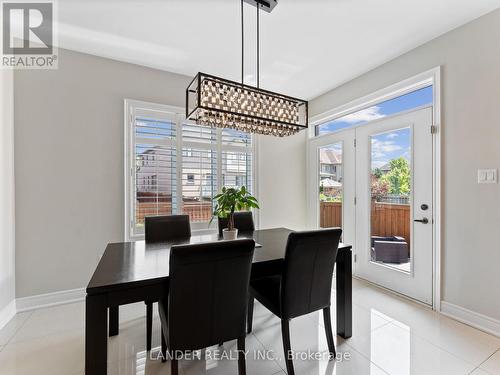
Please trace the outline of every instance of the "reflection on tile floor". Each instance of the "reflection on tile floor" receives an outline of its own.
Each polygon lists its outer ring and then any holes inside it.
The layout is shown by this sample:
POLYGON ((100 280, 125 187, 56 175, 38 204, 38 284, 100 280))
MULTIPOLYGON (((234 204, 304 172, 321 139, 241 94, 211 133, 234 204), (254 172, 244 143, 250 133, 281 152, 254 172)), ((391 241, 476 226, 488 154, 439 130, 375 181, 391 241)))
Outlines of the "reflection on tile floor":
MULTIPOLYGON (((296 373, 302 375, 375 375, 462 374, 485 375, 500 374, 500 339, 440 315, 430 310, 374 287, 356 279, 353 284, 353 337, 346 340, 336 337, 337 361, 328 361, 322 314, 318 312, 293 320, 291 324, 292 347, 300 358, 294 361, 296 373), (318 355, 319 359, 310 358, 309 354, 318 355)), ((76 303, 18 314, 0 333, 0 374, 75 375, 84 375, 84 303, 76 303)), ((160 326, 158 316, 154 319, 153 351, 145 352, 145 305, 140 303, 120 307, 120 334, 110 339, 108 346, 108 375, 131 375, 170 374, 170 365, 157 360, 160 343, 160 326)), ((248 374, 262 375, 285 374, 286 367, 283 359, 280 321, 256 302, 254 316, 254 331, 246 338, 248 374)), ((237 374, 235 357, 236 341, 226 342, 222 348, 214 347, 198 353, 196 359, 180 361, 180 374, 190 375, 207 374, 237 374)), ((335 308, 332 308, 332 323, 335 323, 335 308)), ((333 302, 336 294, 334 289, 332 295, 333 302)))

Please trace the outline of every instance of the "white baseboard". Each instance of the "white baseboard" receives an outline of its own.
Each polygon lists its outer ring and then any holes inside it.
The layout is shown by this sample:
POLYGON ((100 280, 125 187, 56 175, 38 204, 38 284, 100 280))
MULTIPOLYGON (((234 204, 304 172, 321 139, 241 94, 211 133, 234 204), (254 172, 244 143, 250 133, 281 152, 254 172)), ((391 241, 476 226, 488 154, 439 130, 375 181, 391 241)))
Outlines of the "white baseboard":
POLYGON ((0 311, 0 329, 1 329, 15 316, 16 312, 16 300, 12 300, 10 303, 1 310, 0 311))
POLYGON ((20 298, 19 297, 16 301, 17 312, 29 311, 40 308, 53 306, 76 302, 84 300, 85 296, 85 288, 78 288, 80 289, 75 289, 43 294, 20 298))
POLYGON ((466 324, 496 336, 500 338, 500 321, 482 314, 478 313, 456 305, 445 301, 441 301, 441 314, 442 314, 466 324))

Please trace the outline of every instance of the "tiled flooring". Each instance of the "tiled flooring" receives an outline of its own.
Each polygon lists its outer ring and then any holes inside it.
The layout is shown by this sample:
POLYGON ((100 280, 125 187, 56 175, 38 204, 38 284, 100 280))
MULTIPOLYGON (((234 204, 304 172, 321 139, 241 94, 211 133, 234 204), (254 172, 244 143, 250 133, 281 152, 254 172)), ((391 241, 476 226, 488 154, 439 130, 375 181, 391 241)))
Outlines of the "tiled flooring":
MULTIPOLYGON (((373 287, 360 281, 354 280, 353 337, 347 340, 336 339, 338 361, 302 359, 293 361, 297 374, 318 375, 334 374, 371 375, 442 374, 449 375, 472 374, 477 375, 500 374, 500 339, 479 331, 373 287)), ((84 371, 84 303, 76 303, 18 314, 0 333, 0 375, 6 375, 82 375, 84 371)), ((169 364, 155 359, 160 341, 158 316, 154 322, 154 350, 150 353, 145 352, 145 305, 141 303, 120 307, 120 335, 109 340, 108 359, 108 375, 170 374, 169 364)), ((249 354, 247 358, 247 374, 252 375, 262 375, 285 374, 279 320, 256 302, 254 317, 254 332, 247 337, 246 344, 249 354), (258 354, 267 358, 253 358, 258 354)), ((327 349, 322 317, 318 312, 292 321, 291 327, 292 348, 303 357, 309 353, 325 354, 327 349)), ((181 361, 180 373, 185 375, 214 374, 220 375, 237 373, 237 362, 228 357, 234 353, 236 342, 227 342, 223 348, 209 348, 202 359, 181 361)))

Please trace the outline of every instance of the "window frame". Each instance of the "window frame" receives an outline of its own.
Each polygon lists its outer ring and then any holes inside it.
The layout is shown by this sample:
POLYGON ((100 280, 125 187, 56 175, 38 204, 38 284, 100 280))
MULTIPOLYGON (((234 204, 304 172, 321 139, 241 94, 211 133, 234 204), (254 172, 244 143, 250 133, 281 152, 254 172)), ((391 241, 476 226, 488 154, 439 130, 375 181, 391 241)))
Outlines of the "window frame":
MULTIPOLYGON (((222 137, 222 129, 216 128, 215 142, 198 142, 191 140, 183 140, 182 133, 183 129, 182 125, 186 123, 185 116, 185 108, 129 99, 124 99, 124 223, 124 232, 125 242, 144 239, 144 234, 135 232, 134 208, 135 204, 135 180, 134 176, 135 158, 135 115, 137 110, 162 113, 157 118, 175 121, 176 127, 175 140, 171 147, 175 147, 176 161, 176 193, 172 197, 172 201, 176 203, 176 209, 180 210, 182 206, 182 179, 183 171, 182 164, 184 156, 183 149, 213 150, 216 154, 216 182, 217 192, 222 188, 222 153, 229 151, 250 153, 252 162, 251 179, 251 190, 253 195, 258 197, 258 184, 257 163, 258 137, 251 135, 251 145, 231 145, 223 144, 222 137)), ((191 222, 192 232, 205 233, 215 232, 218 228, 216 219, 209 227, 209 222, 191 222)), ((259 217, 257 213, 255 220, 258 226, 259 217)))
MULTIPOLYGON (((433 86, 433 118, 436 123, 440 117, 440 66, 424 72, 379 90, 367 95, 314 116, 309 119, 310 126, 308 130, 309 134, 309 139, 314 138, 316 139, 345 130, 345 129, 338 130, 318 135, 316 133, 317 127, 321 125, 341 118, 345 116, 377 105, 381 103, 410 93, 429 86, 433 86)), ((349 129, 364 125, 366 123, 362 123, 351 126, 349 129)))

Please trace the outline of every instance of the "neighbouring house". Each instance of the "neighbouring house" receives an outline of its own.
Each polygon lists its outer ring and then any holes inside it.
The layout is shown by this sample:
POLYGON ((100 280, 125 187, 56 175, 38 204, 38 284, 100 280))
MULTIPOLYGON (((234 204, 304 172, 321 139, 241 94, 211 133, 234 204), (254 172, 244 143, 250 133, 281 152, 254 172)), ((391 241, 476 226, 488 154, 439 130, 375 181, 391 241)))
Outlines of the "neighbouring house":
POLYGON ((330 148, 329 149, 321 148, 320 151, 320 180, 330 179, 338 182, 342 182, 342 158, 341 151, 330 148))
POLYGON ((166 154, 161 154, 153 149, 147 149, 141 153, 136 155, 136 189, 138 193, 158 193, 164 195, 171 195, 173 188, 173 177, 171 173, 163 167, 161 172, 158 167, 160 159, 163 166, 165 162, 171 161, 172 167, 169 169, 172 170, 175 156, 166 154))
POLYGON ((382 165, 379 169, 382 173, 382 174, 386 174, 390 172, 391 171, 391 167, 390 162, 385 163, 387 164, 382 165))

